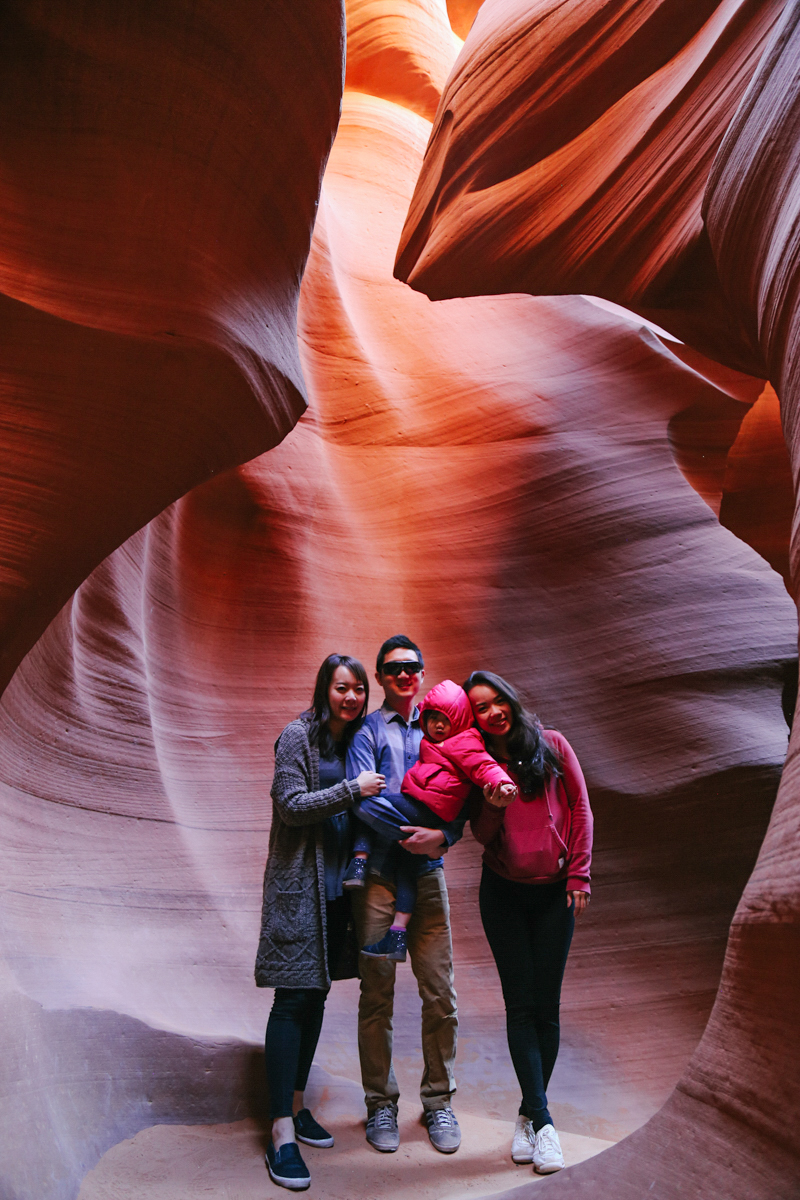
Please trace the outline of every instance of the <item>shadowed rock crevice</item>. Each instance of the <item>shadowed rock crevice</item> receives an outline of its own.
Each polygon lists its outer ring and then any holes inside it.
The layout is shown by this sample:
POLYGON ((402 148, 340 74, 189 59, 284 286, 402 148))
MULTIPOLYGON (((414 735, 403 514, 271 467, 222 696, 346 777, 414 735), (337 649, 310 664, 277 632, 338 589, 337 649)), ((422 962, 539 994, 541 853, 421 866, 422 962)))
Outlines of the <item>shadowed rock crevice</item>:
POLYGON ((263 1120, 266 1108, 262 1049, 239 1042, 194 1038, 153 1028, 118 1013, 86 1009, 48 1010, 16 993, 0 1000, 0 1050, 5 1068, 1 1093, 3 1136, 0 1157, 0 1195, 50 1200, 74 1200, 85 1175, 111 1146, 154 1124, 217 1124, 254 1116, 263 1120))

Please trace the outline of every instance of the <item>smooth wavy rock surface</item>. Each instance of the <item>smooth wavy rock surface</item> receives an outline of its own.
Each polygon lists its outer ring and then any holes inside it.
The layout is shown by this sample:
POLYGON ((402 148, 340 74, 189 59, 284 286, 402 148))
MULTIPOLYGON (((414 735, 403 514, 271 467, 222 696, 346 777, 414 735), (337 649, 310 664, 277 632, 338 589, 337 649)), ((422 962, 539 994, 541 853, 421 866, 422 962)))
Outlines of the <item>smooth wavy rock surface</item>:
POLYGON ((782 0, 703 0, 688 7, 682 0, 536 0, 490 0, 481 7, 443 95, 398 251, 396 275, 433 298, 523 291, 535 294, 590 293, 651 314, 660 324, 710 355, 756 374, 764 374, 759 348, 727 307, 701 222, 701 202, 711 163, 782 8, 782 0))
MULTIPOLYGON (((798 406, 800 399, 800 305, 797 300, 800 259, 798 224, 800 198, 796 184, 800 146, 800 96, 796 85, 800 62, 800 8, 795 1, 787 5, 785 15, 767 51, 752 84, 728 130, 710 176, 704 207, 710 242, 725 291, 740 323, 758 346, 775 389, 783 403, 783 424, 796 476, 798 457, 798 406)), ((792 553, 794 579, 799 572, 795 540, 792 553)))
MULTIPOLYGON (((781 579, 725 527, 677 465, 669 427, 684 410, 752 405, 761 387, 685 362, 649 331, 580 297, 540 299, 519 295, 432 303, 391 277, 395 250, 431 130, 412 105, 349 89, 325 182, 299 307, 300 351, 312 405, 292 433, 271 451, 192 490, 106 559, 66 605, 19 669, 0 706, 6 1028, 25 1033, 25 1070, 7 1069, 6 1178, 13 1195, 66 1196, 107 1147, 154 1123, 233 1120, 258 1107, 252 1083, 271 995, 252 986, 274 737, 306 704, 322 656, 340 648, 371 664, 381 639, 402 628, 423 645, 431 682, 484 665, 504 673, 575 746, 589 778, 597 815, 596 891, 591 915, 574 943, 565 991, 563 1046, 551 1093, 559 1125, 570 1133, 614 1140, 649 1117, 669 1094, 701 1034, 717 988, 727 929, 766 826, 787 741, 779 702, 783 665, 795 655, 795 616, 781 579), (26 1153, 31 1123, 50 1132, 35 1161, 26 1153), (106 1046, 119 1042, 119 1069, 110 1073, 106 1046)), ((476 910, 480 849, 467 835, 448 857, 461 1018, 458 1111, 512 1123, 519 1100, 506 1046, 501 994, 476 910)), ((351 981, 332 990, 317 1062, 334 1075, 356 1080, 356 985, 351 981)), ((398 972, 396 1061, 404 1097, 415 1104, 419 1079, 419 1010, 410 970, 398 972)), ((374 1155, 374 1187, 387 1193, 386 1160, 374 1155)))
MULTIPOLYGON (((790 562, 785 551, 791 477, 798 474, 798 208, 797 194, 800 43, 800 8, 790 3, 768 42, 746 93, 741 86, 781 6, 750 6, 750 31, 738 46, 737 110, 719 76, 712 93, 698 76, 684 96, 683 116, 707 106, 702 122, 687 122, 688 136, 658 142, 675 108, 662 110, 651 131, 652 170, 634 162, 633 177, 642 194, 658 178, 668 195, 675 165, 703 126, 709 152, 724 137, 709 174, 709 157, 670 216, 653 196, 645 205, 646 220, 637 220, 636 195, 617 188, 634 160, 625 158, 616 174, 592 175, 592 150, 570 158, 576 142, 561 145, 546 159, 535 141, 536 163, 524 170, 502 172, 509 133, 509 96, 500 81, 513 67, 522 6, 488 2, 481 11, 444 98, 398 258, 398 272, 430 294, 467 294, 511 286, 545 292, 569 291, 578 286, 639 306, 659 307, 658 289, 675 300, 694 281, 696 299, 704 294, 716 321, 716 345, 708 330, 659 315, 660 320, 726 361, 746 362, 745 346, 774 384, 749 412, 726 456, 720 516, 751 526, 749 537, 798 589, 797 518, 794 514, 790 562), (605 219, 592 226, 598 193, 610 200, 605 219), (776 451, 780 414, 791 466, 776 451), (753 521, 746 498, 761 493, 761 520, 753 521), (594 281, 585 276, 576 252, 582 244, 594 281), (507 52, 489 55, 490 34, 496 51, 502 28, 507 52), (582 208, 569 207, 578 192, 588 200, 582 208), (457 122, 472 119, 472 141, 457 122), (471 205, 485 222, 483 243, 471 205), (589 236, 571 241, 571 231, 580 229, 589 236), (567 192, 564 204, 553 180, 567 192)), ((769 828, 732 925, 720 990, 706 1032, 670 1100, 648 1124, 606 1154, 543 1186, 565 1197, 722 1195, 750 1200, 795 1196, 800 1175, 799 1007, 793 981, 800 973, 798 862, 800 858, 796 733, 769 828)), ((642 84, 628 92, 631 71, 623 77, 624 98, 582 91, 579 78, 564 89, 580 143, 584 130, 613 130, 629 96, 648 94, 642 84)), ((545 61, 555 65, 570 54, 569 22, 586 13, 577 3, 554 13, 564 24, 545 61)), ((688 22, 707 20, 702 5, 672 29, 683 45, 688 22)), ((709 23, 670 62, 695 56, 709 23)), ((710 474, 691 480, 710 499, 714 489, 710 474)), ((529 40, 528 54, 540 63, 538 40, 529 40)), ((604 33, 609 62, 619 45, 604 33)), ((747 6, 738 6, 740 34, 746 27, 747 6)), ((678 438, 677 460, 693 440, 678 438)), ((637 132, 630 110, 623 131, 637 132)), ((720 4, 709 20, 718 23, 726 7, 720 4)), ((651 114, 643 105, 637 117, 649 123, 651 114)), ((681 463, 689 479, 698 464, 681 463)), ((726 50, 738 45, 731 29, 726 50)), ((653 49, 669 47, 667 34, 653 49)))
POLYGON ((377 95, 404 105, 429 120, 433 119, 443 88, 462 42, 452 32, 444 0, 346 0, 347 56, 346 87, 377 95))
POLYGON ((743 418, 736 437, 726 457, 720 508, 720 521, 758 551, 783 578, 791 594, 796 594, 791 574, 789 552, 794 504, 794 490, 791 465, 783 435, 779 399, 768 383, 765 390, 743 418))
POLYGON ((447 10, 451 25, 455 33, 462 39, 466 38, 483 0, 447 0, 447 10))
POLYGON ((0 478, 0 687, 81 581, 112 550, 192 486, 277 444, 304 409, 304 390, 296 343, 296 311, 300 276, 307 256, 322 171, 338 119, 342 83, 343 15, 339 5, 312 0, 282 0, 270 5, 173 0, 147 5, 121 0, 58 6, 11 0, 0 15, 0 412, 5 450, 0 478))

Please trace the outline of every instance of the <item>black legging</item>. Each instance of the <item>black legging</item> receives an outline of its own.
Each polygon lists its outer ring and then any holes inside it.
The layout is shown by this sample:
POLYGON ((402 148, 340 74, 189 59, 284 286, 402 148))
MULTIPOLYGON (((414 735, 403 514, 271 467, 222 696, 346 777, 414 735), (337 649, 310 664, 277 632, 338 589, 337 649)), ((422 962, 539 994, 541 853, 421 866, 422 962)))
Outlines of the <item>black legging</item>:
POLYGON ((558 1053, 560 1032, 559 1019, 561 985, 574 927, 574 911, 566 903, 566 881, 538 885, 507 881, 484 865, 479 897, 482 922, 499 974, 505 1003, 509 1052, 523 1093, 519 1112, 531 1120, 535 1131, 552 1122, 547 1106, 546 1090, 558 1053))
MULTIPOLYGON (((311 988, 280 988, 275 989, 274 1000, 267 1025, 265 1043, 265 1059, 270 1101, 270 1115, 273 1119, 292 1115, 294 1090, 304 1091, 322 1028, 325 1003, 329 989, 311 988)), ((349 898, 344 896, 327 903, 327 938, 329 974, 339 958, 344 945, 350 910, 349 898)))

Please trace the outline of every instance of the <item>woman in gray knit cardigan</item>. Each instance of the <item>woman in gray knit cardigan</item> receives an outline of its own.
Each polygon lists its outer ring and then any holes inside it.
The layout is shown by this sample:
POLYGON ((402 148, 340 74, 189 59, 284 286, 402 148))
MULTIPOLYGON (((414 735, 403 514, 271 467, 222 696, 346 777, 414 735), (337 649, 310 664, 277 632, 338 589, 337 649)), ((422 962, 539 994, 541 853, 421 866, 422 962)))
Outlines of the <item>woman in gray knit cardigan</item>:
POLYGON ((377 795, 385 783, 382 775, 365 770, 354 780, 345 779, 346 746, 366 714, 369 691, 367 675, 360 661, 336 653, 325 659, 318 672, 311 707, 283 730, 275 746, 276 762, 272 789, 273 815, 264 883, 261 935, 255 969, 256 985, 276 988, 266 1033, 265 1052, 273 1127, 265 1158, 273 1182, 297 1191, 309 1187, 311 1177, 297 1147, 297 1139, 312 1146, 333 1146, 333 1138, 315 1120, 304 1104, 303 1094, 321 1030, 325 1001, 333 979, 355 974, 340 965, 346 951, 350 901, 341 886, 351 853, 350 808, 356 798, 377 795))

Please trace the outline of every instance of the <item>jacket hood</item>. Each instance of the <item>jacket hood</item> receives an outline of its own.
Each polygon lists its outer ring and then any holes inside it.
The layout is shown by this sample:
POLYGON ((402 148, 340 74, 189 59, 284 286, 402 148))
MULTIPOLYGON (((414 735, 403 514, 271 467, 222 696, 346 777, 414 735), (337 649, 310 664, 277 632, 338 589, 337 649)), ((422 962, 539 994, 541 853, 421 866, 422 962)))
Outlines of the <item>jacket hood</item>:
POLYGON ((451 737, 471 727, 474 719, 471 706, 467 695, 462 687, 450 680, 444 680, 431 689, 420 703, 419 708, 421 714, 426 710, 435 709, 444 713, 451 721, 451 737))

